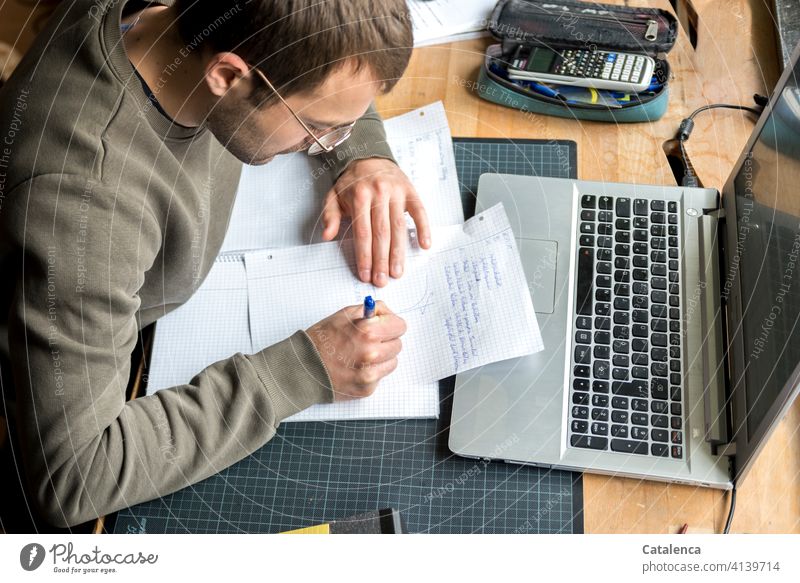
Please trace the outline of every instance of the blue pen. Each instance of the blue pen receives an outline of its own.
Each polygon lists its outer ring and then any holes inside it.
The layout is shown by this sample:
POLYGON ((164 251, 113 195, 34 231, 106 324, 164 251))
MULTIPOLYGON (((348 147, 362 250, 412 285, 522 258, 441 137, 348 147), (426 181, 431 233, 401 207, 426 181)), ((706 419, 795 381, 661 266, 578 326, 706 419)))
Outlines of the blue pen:
POLYGON ((364 300, 364 318, 367 319, 371 318, 375 316, 375 300, 370 296, 366 296, 364 300))

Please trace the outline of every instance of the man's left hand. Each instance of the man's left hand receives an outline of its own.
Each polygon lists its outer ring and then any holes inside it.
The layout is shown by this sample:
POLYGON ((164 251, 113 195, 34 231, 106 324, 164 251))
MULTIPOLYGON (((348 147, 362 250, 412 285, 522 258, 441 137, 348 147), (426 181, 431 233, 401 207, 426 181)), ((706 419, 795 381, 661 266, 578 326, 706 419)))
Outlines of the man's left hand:
POLYGON ((382 287, 388 283, 388 276, 398 278, 403 274, 407 236, 407 227, 404 212, 408 212, 416 224, 418 241, 422 248, 430 249, 431 237, 427 214, 415 189, 403 171, 392 161, 379 158, 368 158, 352 162, 327 194, 322 216, 324 241, 332 240, 338 233, 342 217, 350 217, 353 230, 358 276, 363 282, 372 282, 375 286, 382 287))

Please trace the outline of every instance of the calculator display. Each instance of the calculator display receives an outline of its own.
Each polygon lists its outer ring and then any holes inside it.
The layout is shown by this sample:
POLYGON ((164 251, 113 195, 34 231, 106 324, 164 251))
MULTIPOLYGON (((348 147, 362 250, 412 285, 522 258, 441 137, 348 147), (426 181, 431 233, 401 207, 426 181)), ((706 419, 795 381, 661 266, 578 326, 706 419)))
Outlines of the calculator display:
POLYGON ((534 48, 530 54, 525 69, 530 72, 546 73, 550 71, 553 63, 556 57, 556 53, 550 50, 541 48, 534 48))

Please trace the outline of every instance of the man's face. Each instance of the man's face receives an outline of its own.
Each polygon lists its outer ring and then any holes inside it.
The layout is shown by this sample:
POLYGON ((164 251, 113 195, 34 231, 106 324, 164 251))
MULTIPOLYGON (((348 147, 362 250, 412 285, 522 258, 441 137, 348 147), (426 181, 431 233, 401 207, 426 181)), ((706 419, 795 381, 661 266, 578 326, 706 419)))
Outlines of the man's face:
MULTIPOLYGON (((265 164, 277 155, 307 149, 314 141, 282 102, 275 98, 268 107, 255 108, 250 100, 242 97, 242 92, 229 91, 218 100, 206 119, 205 125, 223 146, 244 163, 255 165, 265 164)), ((290 106, 315 134, 319 135, 330 128, 350 123, 362 116, 379 91, 380 83, 375 81, 370 71, 364 67, 356 73, 348 64, 331 73, 324 83, 312 92, 298 93, 284 98, 290 106)), ((264 84, 259 76, 253 72, 252 83, 264 84)), ((268 78, 270 72, 264 71, 268 78)))

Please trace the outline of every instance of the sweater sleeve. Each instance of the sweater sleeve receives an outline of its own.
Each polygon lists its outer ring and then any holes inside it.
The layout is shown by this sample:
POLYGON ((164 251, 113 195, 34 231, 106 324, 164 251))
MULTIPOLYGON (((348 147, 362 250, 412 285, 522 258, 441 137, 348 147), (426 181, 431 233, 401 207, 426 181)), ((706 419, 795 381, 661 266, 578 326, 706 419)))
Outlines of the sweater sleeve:
POLYGON ((254 452, 272 438, 282 419, 315 403, 333 401, 330 378, 310 338, 302 331, 253 355, 238 354, 209 366, 185 385, 172 387, 132 401, 125 401, 132 351, 137 339, 138 291, 161 246, 161 231, 149 210, 94 186, 89 203, 80 196, 87 188, 81 177, 47 176, 35 178, 15 189, 12 208, 6 208, 1 231, 17 260, 16 290, 9 309, 9 341, 17 403, 17 424, 30 491, 44 518, 59 527, 72 526, 110 512, 165 495, 202 480, 254 452))
POLYGON ((351 135, 345 142, 328 154, 324 154, 326 165, 331 171, 335 182, 350 163, 356 160, 376 157, 388 159, 396 163, 386 137, 384 126, 381 118, 372 104, 361 118, 357 120, 351 135))

